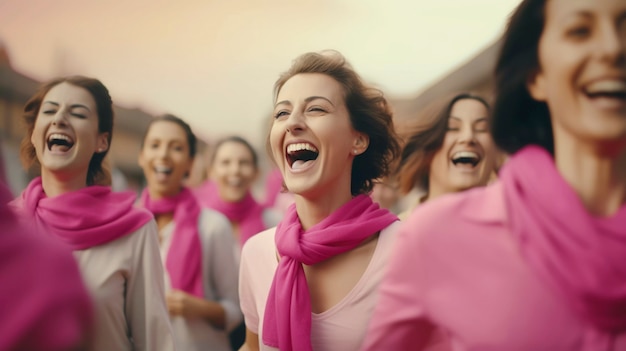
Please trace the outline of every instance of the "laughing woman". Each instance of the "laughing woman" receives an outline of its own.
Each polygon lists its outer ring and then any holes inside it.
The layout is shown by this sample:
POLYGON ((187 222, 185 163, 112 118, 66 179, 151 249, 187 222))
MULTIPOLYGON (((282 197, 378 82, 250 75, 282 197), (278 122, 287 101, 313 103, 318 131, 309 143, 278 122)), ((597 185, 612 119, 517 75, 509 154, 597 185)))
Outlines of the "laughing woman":
POLYGON ((141 204, 153 213, 157 221, 162 258, 166 272, 167 301, 178 349, 184 351, 196 351, 203 350, 230 351, 228 332, 242 321, 238 295, 238 266, 233 249, 235 243, 228 220, 218 212, 201 209, 191 191, 182 185, 184 178, 189 174, 196 152, 196 138, 188 124, 179 118, 171 115, 166 115, 154 119, 148 127, 139 157, 139 163, 143 170, 148 184, 141 197, 141 204))
POLYGON ((375 303, 377 287, 383 272, 398 223, 397 217, 374 203, 368 195, 374 179, 387 175, 390 163, 399 148, 393 129, 392 119, 385 100, 380 91, 367 88, 341 55, 335 52, 305 54, 296 59, 291 69, 281 76, 275 85, 274 120, 268 139, 272 155, 282 173, 286 186, 295 196, 295 201, 277 227, 252 237, 244 247, 241 261, 240 294, 247 330, 244 350, 356 350, 365 336, 366 326, 375 303))
POLYGON ((400 231, 386 279, 381 285, 379 302, 364 350, 419 350, 436 325, 446 330, 457 350, 562 351, 626 350, 626 156, 626 0, 523 0, 510 19, 496 67, 496 97, 491 128, 495 143, 512 155, 499 173, 499 180, 490 186, 452 195, 417 208, 400 231))
POLYGON ((93 350, 173 350, 173 339, 165 303, 163 277, 156 234, 156 225, 150 213, 133 207, 134 193, 112 193, 108 176, 101 164, 110 147, 113 129, 113 108, 111 98, 105 86, 98 80, 77 76, 54 80, 44 85, 26 104, 24 114, 27 131, 22 147, 22 161, 29 166, 34 163, 40 166, 41 176, 33 180, 22 195, 12 203, 21 212, 72 249, 77 260, 87 287, 91 291, 95 306, 95 330, 93 350))
POLYGON ((496 149, 489 131, 489 106, 485 99, 476 95, 462 93, 438 101, 427 107, 418 119, 420 124, 414 130, 403 149, 398 172, 401 190, 406 194, 416 187, 425 192, 419 202, 398 216, 404 220, 417 205, 436 198, 444 194, 466 190, 473 187, 486 185, 495 169, 496 149))

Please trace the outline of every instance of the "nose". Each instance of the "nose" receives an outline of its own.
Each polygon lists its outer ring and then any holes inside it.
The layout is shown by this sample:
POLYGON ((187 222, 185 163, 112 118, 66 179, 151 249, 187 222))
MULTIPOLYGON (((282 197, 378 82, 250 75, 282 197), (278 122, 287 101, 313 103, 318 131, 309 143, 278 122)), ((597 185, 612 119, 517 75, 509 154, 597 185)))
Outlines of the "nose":
POLYGON ((305 117, 304 114, 298 111, 294 110, 289 116, 286 121, 286 126, 285 124, 286 131, 292 134, 297 133, 303 131, 306 127, 305 117))
POLYGON ((612 22, 606 21, 602 27, 599 34, 600 37, 595 51, 600 55, 602 59, 612 64, 624 64, 626 61, 626 34, 624 34, 624 30, 619 27, 624 25, 616 25, 612 22))
POLYGON ((65 126, 67 123, 66 115, 66 111, 64 109, 60 108, 54 115, 52 121, 52 125, 59 126, 65 126))
POLYGON ((461 129, 459 136, 459 142, 462 143, 473 144, 476 142, 475 133, 474 129, 472 127, 466 126, 462 128, 461 129))

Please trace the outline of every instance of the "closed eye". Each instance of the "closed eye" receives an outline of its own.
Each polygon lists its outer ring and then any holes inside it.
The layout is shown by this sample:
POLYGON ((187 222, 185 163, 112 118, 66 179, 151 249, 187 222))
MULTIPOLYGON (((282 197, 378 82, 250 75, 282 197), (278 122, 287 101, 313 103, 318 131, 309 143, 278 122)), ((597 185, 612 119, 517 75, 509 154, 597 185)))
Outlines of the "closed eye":
POLYGON ((278 112, 274 115, 274 118, 279 118, 285 116, 289 114, 289 112, 284 110, 282 110, 278 112))

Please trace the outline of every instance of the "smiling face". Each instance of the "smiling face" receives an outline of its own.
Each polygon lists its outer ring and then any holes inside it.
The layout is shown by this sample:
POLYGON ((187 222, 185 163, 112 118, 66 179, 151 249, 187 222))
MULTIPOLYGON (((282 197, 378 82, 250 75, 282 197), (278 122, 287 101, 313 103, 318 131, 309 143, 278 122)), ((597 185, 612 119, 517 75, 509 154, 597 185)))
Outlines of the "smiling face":
POLYGON ((549 108, 554 132, 556 148, 562 138, 571 138, 578 142, 605 143, 618 143, 623 144, 626 139, 626 2, 622 0, 551 0, 546 3, 545 14, 545 27, 539 42, 539 70, 529 83, 528 88, 534 99, 546 102, 549 108))
POLYGON ((142 168, 148 184, 148 189, 152 198, 155 199, 174 196, 179 193, 182 187, 182 182, 186 175, 190 172, 193 160, 190 154, 190 150, 186 132, 181 126, 174 122, 165 120, 152 122, 146 135, 142 149, 139 156, 139 164, 142 168))
POLYGON ((238 202, 247 194, 258 173, 251 150, 245 145, 239 142, 233 141, 226 141, 221 143, 216 151, 211 165, 210 174, 211 178, 217 185, 220 197, 225 201, 230 202, 238 202))
POLYGON ((492 172, 495 168, 496 151, 492 139, 489 134, 488 121, 488 110, 483 103, 475 99, 465 98, 455 102, 451 109, 448 121, 448 128, 442 146, 435 154, 430 165, 429 178, 429 194, 436 195, 464 190, 475 186, 486 185, 492 172))
POLYGON ((274 111, 275 119, 271 129, 269 138, 272 154, 283 176, 287 188, 294 193, 310 199, 318 198, 330 194, 337 196, 351 196, 350 190, 352 163, 355 156, 365 151, 368 145, 368 137, 355 131, 351 124, 349 113, 346 107, 342 86, 328 75, 316 73, 296 74, 284 84, 278 93, 274 111))
POLYGON ((86 181, 89 164, 94 153, 107 151, 108 146, 107 133, 99 133, 97 108, 94 98, 86 89, 65 82, 52 87, 45 96, 38 112, 30 139, 35 149, 36 155, 41 167, 43 178, 50 174, 65 177, 80 178, 86 181))

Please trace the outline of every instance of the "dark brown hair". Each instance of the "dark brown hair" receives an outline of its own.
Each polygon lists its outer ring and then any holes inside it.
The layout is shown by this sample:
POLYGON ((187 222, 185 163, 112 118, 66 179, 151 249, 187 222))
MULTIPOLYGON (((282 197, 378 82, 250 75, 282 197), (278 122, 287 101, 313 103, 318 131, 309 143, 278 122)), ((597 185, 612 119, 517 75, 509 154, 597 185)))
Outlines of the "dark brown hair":
POLYGON ((195 156, 197 151, 197 139, 190 126, 185 121, 178 117, 171 114, 166 114, 154 118, 150 121, 142 138, 141 144, 141 148, 143 149, 148 133, 152 125, 158 122, 163 121, 167 121, 176 124, 182 128, 185 132, 188 144, 189 155, 192 160, 195 156))
POLYGON ((22 141, 21 146, 21 159, 24 166, 27 169, 33 166, 41 167, 37 158, 35 149, 31 142, 31 138, 37 117, 46 94, 54 87, 62 83, 67 83, 85 89, 91 94, 94 99, 96 106, 98 121, 98 133, 108 133, 107 139, 109 147, 105 151, 94 153, 89 163, 87 177, 87 185, 110 185, 111 181, 110 172, 103 167, 103 161, 110 148, 112 139, 114 118, 113 105, 111 97, 107 89, 99 80, 82 76, 68 76, 54 79, 40 86, 37 92, 29 99, 24 108, 23 117, 27 132, 22 141))
POLYGON ((403 148, 398 168, 398 175, 401 192, 408 193, 416 186, 428 191, 430 166, 435 153, 441 148, 448 128, 448 121, 452 109, 456 102, 466 99, 470 99, 478 101, 484 105, 489 112, 490 107, 487 101, 480 96, 467 93, 462 93, 440 99, 428 105, 420 114, 417 118, 417 124, 413 126, 409 137, 403 148))
POLYGON ((539 71, 538 49, 540 38, 544 28, 546 0, 523 0, 512 15, 502 39, 502 47, 497 60, 495 72, 495 98, 491 124, 491 130, 494 141, 499 148, 510 154, 515 152, 527 145, 532 144, 538 145, 553 153, 553 137, 549 111, 546 103, 534 100, 528 91, 527 84, 532 77, 539 71))
POLYGON ((238 143, 246 147, 249 151, 252 157, 253 165, 255 169, 258 169, 258 155, 254 148, 248 141, 243 138, 239 136, 229 136, 217 142, 214 148, 210 158, 209 166, 211 167, 215 161, 215 157, 220 147, 225 144, 231 142, 238 143))
POLYGON ((342 55, 335 51, 325 51, 318 53, 313 52, 304 54, 295 59, 290 69, 281 75, 274 85, 274 98, 276 99, 282 87, 289 79, 298 74, 311 73, 317 73, 324 74, 333 78, 342 86, 346 105, 352 126, 355 130, 368 136, 369 140, 368 148, 361 154, 356 156, 353 163, 351 179, 351 191, 353 195, 368 193, 372 190, 374 180, 390 173, 391 164, 398 154, 400 148, 393 124, 391 111, 383 94, 380 90, 366 86, 360 77, 342 55))

